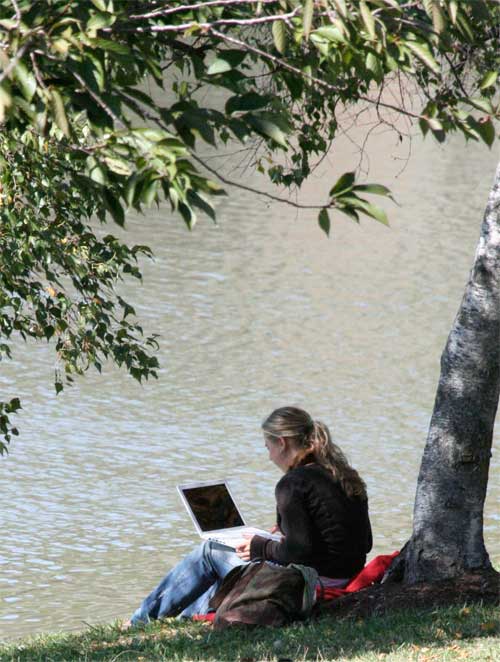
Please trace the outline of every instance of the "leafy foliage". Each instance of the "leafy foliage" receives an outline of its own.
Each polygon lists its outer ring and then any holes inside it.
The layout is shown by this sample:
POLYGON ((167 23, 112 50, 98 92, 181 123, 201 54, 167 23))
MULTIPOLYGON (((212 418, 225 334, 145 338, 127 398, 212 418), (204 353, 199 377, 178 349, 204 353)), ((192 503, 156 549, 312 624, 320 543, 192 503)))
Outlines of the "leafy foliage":
MULTIPOLYGON (((151 254, 146 247, 128 247, 109 234, 99 239, 95 223, 109 218, 123 226, 127 207, 140 211, 165 199, 192 229, 200 212, 215 220, 213 197, 224 193, 221 184, 238 185, 207 166, 197 152, 203 144, 218 149, 234 141, 254 151, 256 167, 280 187, 298 189, 342 128, 345 108, 371 107, 379 120, 395 126, 399 116, 442 141, 450 132, 459 131, 469 138, 493 145, 497 118, 499 7, 493 0, 425 0, 407 3, 396 0, 170 0, 88 0, 0 0, 0 124, 0 240, 1 356, 9 358, 11 335, 54 340, 61 368, 56 377, 57 392, 72 375, 111 358, 138 379, 155 376, 154 337, 144 338, 130 305, 117 294, 116 283, 126 275, 140 277, 136 257, 151 254), (226 101, 223 108, 214 107, 205 91, 220 90, 226 101), (384 90, 403 90, 398 100, 384 95, 384 90)), ((333 185, 328 198, 317 203, 319 226, 329 234, 331 211, 340 211, 359 222, 361 213, 387 224, 386 212, 362 196, 390 194, 381 184, 357 184, 354 173, 346 173, 333 185)), ((8 443, 10 406, 0 404, 5 438, 8 443)))
MULTIPOLYGON (((105 219, 105 208, 99 205, 95 191, 99 184, 75 171, 71 152, 56 149, 48 140, 28 130, 20 137, 14 130, 8 137, 0 136, 1 197, 0 270, 0 331, 3 341, 0 345, 0 358, 11 358, 10 340, 15 332, 23 338, 54 340, 59 362, 55 377, 55 392, 62 390, 64 381, 71 382, 74 374, 81 374, 92 365, 100 371, 103 360, 111 357, 118 366, 124 364, 137 380, 156 375, 157 359, 149 353, 157 345, 154 336, 144 338, 139 324, 134 320, 134 310, 116 291, 116 285, 125 275, 140 278, 137 260, 139 255, 150 255, 150 248, 143 246, 128 247, 109 234, 99 239, 90 219, 95 216, 105 219)), ((0 430, 8 443, 17 430, 9 427, 8 415, 21 407, 19 401, 15 399, 8 404, 0 403, 0 430)), ((0 451, 5 451, 5 445, 0 443, 0 451)))

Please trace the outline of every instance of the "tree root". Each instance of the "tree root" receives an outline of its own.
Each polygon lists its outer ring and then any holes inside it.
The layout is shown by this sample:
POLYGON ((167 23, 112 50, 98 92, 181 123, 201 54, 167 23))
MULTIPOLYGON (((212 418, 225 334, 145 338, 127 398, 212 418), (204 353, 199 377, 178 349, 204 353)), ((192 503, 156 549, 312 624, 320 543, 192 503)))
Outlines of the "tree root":
POLYGON ((366 617, 372 615, 382 615, 390 611, 406 609, 414 609, 425 610, 441 606, 461 605, 481 602, 485 604, 500 605, 500 574, 492 569, 477 572, 464 574, 456 578, 427 583, 421 583, 410 585, 402 583, 389 583, 379 584, 316 606, 315 611, 317 615, 333 614, 337 617, 346 618, 366 617))

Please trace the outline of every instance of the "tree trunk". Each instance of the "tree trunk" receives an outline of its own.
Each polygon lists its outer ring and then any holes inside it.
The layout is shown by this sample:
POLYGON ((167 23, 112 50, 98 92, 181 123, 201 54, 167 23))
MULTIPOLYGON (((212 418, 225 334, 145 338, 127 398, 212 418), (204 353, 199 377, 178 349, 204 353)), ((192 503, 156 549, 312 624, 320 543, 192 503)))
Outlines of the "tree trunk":
POLYGON ((413 533, 404 553, 404 582, 412 583, 456 577, 467 572, 491 568, 483 537, 483 510, 487 487, 494 423, 500 391, 500 163, 485 213, 471 275, 441 359, 441 373, 432 417, 419 475, 414 510, 413 533))

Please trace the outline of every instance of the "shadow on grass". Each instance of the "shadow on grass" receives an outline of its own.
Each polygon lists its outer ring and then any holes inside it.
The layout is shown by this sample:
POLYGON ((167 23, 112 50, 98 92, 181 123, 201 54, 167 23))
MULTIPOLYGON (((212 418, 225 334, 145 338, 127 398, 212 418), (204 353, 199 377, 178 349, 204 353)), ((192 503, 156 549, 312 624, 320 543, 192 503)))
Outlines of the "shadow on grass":
MULTIPOLYGON (((391 653, 391 660, 409 660, 420 651, 430 648, 435 652, 448 649, 451 655, 472 642, 478 649, 500 647, 500 625, 497 608, 475 606, 471 607, 439 609, 432 612, 395 612, 389 615, 358 620, 339 621, 328 615, 281 629, 262 628, 248 629, 237 628, 221 632, 214 631, 206 625, 197 623, 182 623, 172 619, 146 627, 123 633, 111 626, 92 629, 79 635, 56 635, 34 639, 23 644, 0 649, 0 661, 58 662, 76 660, 138 661, 145 660, 206 660, 253 662, 260 660, 278 660, 284 661, 349 659, 354 657, 358 660, 381 659, 391 653)), ((476 659, 495 659, 482 653, 476 659)))

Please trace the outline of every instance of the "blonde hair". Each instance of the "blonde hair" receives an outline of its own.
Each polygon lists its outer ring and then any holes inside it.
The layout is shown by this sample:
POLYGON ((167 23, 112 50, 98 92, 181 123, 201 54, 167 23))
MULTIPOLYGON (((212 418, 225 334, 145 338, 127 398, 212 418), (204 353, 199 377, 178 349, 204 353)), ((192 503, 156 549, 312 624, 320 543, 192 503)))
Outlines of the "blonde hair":
POLYGON ((367 499, 366 485, 357 472, 349 463, 345 455, 337 445, 332 442, 328 427, 322 422, 313 420, 307 412, 297 407, 283 407, 273 411, 263 423, 262 428, 265 435, 278 438, 282 437, 291 439, 293 444, 299 451, 289 469, 293 469, 301 464, 307 456, 312 455, 315 461, 331 473, 334 478, 340 485, 347 496, 367 499))

